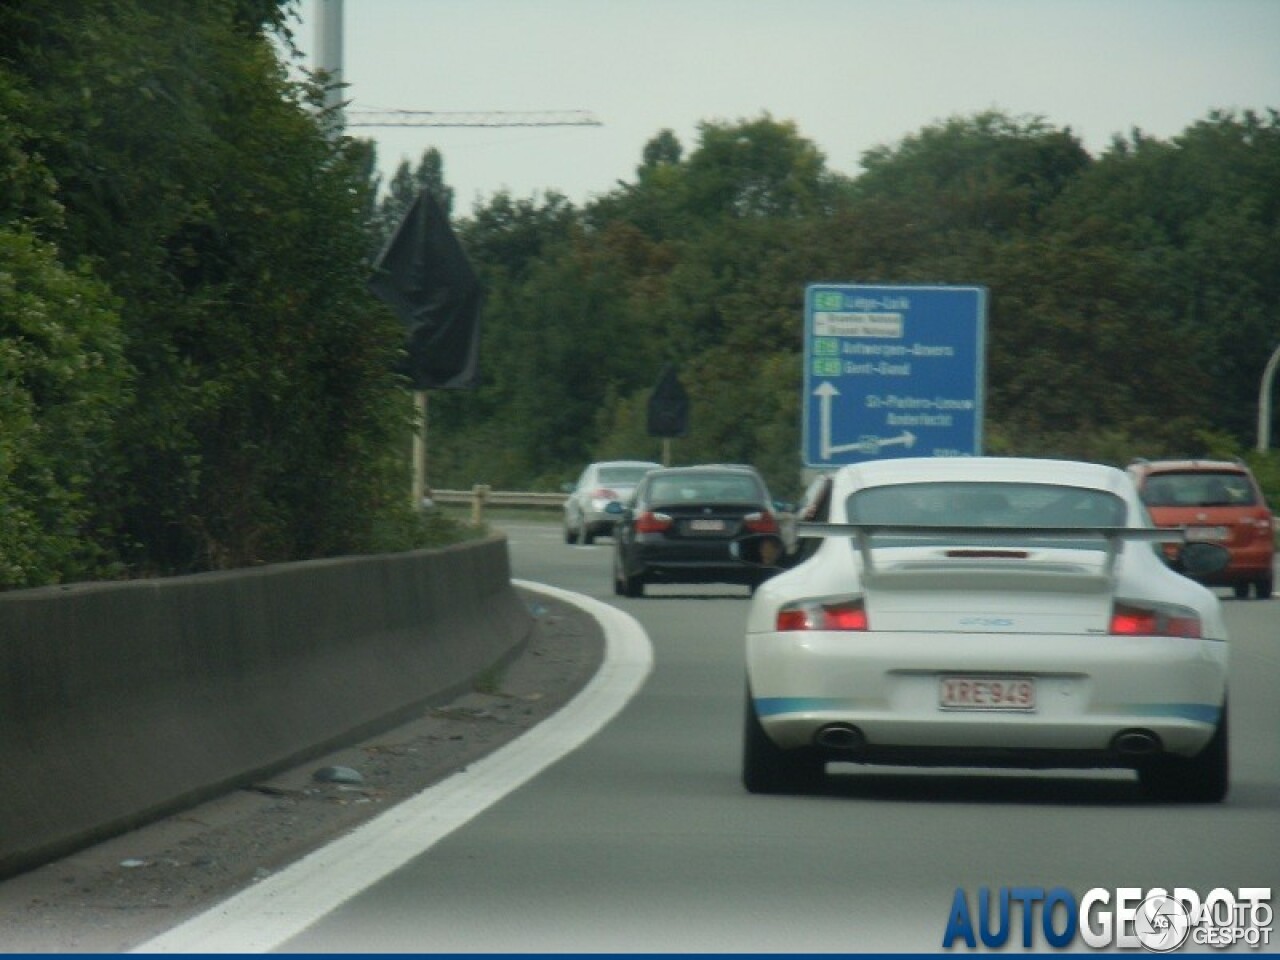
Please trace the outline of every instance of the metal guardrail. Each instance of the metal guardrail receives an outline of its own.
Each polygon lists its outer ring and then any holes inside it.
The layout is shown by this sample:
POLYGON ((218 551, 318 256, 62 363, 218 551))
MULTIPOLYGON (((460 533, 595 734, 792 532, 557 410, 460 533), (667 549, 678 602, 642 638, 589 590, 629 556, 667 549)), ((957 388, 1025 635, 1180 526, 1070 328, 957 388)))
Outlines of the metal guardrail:
POLYGON ((496 491, 483 484, 476 484, 469 490, 433 490, 429 497, 436 504, 470 505, 472 522, 476 524, 482 523, 486 506, 499 507, 560 508, 568 496, 564 493, 505 491, 496 491))

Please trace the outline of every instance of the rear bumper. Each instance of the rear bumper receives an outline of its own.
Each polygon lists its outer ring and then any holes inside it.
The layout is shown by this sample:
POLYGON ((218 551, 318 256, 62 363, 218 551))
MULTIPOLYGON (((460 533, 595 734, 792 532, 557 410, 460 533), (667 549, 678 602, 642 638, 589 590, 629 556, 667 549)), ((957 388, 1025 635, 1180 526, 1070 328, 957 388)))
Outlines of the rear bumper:
POLYGON ((648 580, 684 583, 717 583, 754 584, 761 579, 761 570, 734 560, 729 551, 729 539, 690 540, 673 543, 664 538, 654 538, 651 542, 642 537, 634 543, 631 554, 632 572, 641 572, 648 580))
POLYGON ((1137 731, 1154 736, 1163 752, 1192 756, 1206 745, 1218 723, 1227 688, 1227 645, 1188 638, 830 633, 754 634, 748 637, 747 668, 757 714, 766 733, 782 748, 808 747, 826 726, 855 727, 863 757, 919 763, 995 763, 1020 766, 1055 764, 1081 766, 1128 764, 1133 758, 1116 757, 1116 735, 1137 731), (937 700, 941 676, 964 675, 1034 677, 1037 689, 1035 710, 942 710, 937 700))
POLYGON ((732 565, 692 562, 684 563, 664 562, 656 564, 644 564, 642 568, 644 579, 653 582, 689 583, 728 583, 746 585, 757 584, 763 576, 760 570, 739 564, 732 565))
POLYGON ((583 528, 593 535, 612 535, 616 524, 616 518, 613 514, 589 512, 584 515, 583 528))

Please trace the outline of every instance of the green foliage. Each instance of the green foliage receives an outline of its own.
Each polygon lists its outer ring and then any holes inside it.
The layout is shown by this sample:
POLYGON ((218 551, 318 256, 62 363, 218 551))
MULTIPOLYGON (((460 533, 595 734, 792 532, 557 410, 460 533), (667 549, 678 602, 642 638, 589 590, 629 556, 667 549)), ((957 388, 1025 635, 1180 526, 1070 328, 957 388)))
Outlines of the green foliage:
MULTIPOLYGON (((1244 458, 1258 481, 1273 512, 1280 510, 1280 451, 1273 450, 1263 451, 1254 450, 1249 452, 1244 458)), ((1277 531, 1277 538, 1280 539, 1280 531, 1277 531)))
POLYGON ((1031 229, 1067 186, 1089 166, 1089 155, 1069 130, 1055 130, 1041 118, 1016 120, 993 110, 968 118, 956 117, 907 137, 899 145, 868 150, 861 159, 866 173, 855 182, 854 193, 863 200, 878 197, 910 210, 912 216, 930 224, 944 235, 975 233, 999 237, 1031 229))
POLYGON ((824 157, 811 142, 800 137, 793 123, 775 121, 767 115, 730 126, 706 122, 699 126, 700 142, 685 166, 685 201, 695 217, 705 220, 720 218, 787 218, 822 212, 824 157))
POLYGON ((1161 456, 1213 447, 1236 453, 1251 440, 1252 398, 1280 316, 1277 116, 1214 114, 1169 143, 1136 135, 1094 160, 1069 130, 992 111, 937 124, 864 156, 864 174, 849 182, 826 171, 822 155, 789 124, 768 118, 703 126, 691 152, 666 130, 646 144, 634 178, 580 212, 524 205, 501 193, 460 228, 489 286, 484 358, 485 389, 451 399, 435 434, 435 484, 462 487, 479 482, 552 488, 592 459, 660 456, 661 441, 646 435, 646 401, 663 363, 675 363, 692 397, 691 435, 670 442, 674 462, 751 461, 780 492, 799 488, 800 350, 804 285, 814 281, 982 284, 990 290, 985 441, 991 453, 1076 457, 1121 464, 1138 455, 1161 456))
MULTIPOLYGON (((1168 142, 1135 133, 1093 159, 1069 130, 993 111, 945 121, 867 153, 856 180, 832 174, 819 150, 790 123, 769 117, 702 124, 691 150, 665 129, 646 143, 633 179, 579 210, 556 192, 521 200, 501 191, 456 225, 485 288, 480 388, 432 394, 427 427, 430 486, 555 489, 591 459, 662 456, 663 443, 647 434, 647 399, 664 364, 675 364, 691 396, 691 433, 670 443, 673 462, 754 462, 781 497, 799 494, 803 289, 811 281, 984 284, 990 290, 986 439, 989 452, 1073 456, 1123 464, 1134 455, 1235 454, 1252 444, 1257 381, 1280 332, 1280 116, 1215 112, 1168 142)), ((421 186, 451 206, 442 155, 428 149, 415 169, 403 163, 381 196, 372 144, 331 136, 314 112, 322 91, 290 80, 275 40, 288 42, 289 0, 65 0, 0 7, 0 588, 79 578, 177 572, 416 546, 480 534, 440 513, 420 514, 408 502, 412 400, 393 370, 404 340, 397 320, 365 290, 369 264, 421 186)), ((1272 498, 1280 485, 1273 456, 1252 456, 1272 498)))
POLYGON ((23 221, 41 239, 5 234, 7 294, 0 320, 24 339, 5 340, 5 509, 23 525, 5 528, 5 550, 24 551, 20 574, 6 573, 8 583, 38 583, 105 572, 170 573, 402 547, 430 537, 408 504, 411 400, 392 371, 403 332, 365 289, 373 199, 369 145, 328 138, 310 110, 320 91, 291 82, 264 27, 279 28, 287 4, 236 0, 177 6, 157 0, 66 0, 34 16, 11 5, 0 10, 0 102, 10 114, 0 126, 0 152, 14 161, 0 177, 0 225, 23 221), (120 382, 93 378, 103 368, 120 382))
POLYGON ((451 214, 455 192, 445 183, 443 157, 436 148, 430 148, 424 152, 416 169, 412 169, 407 161, 402 162, 388 184, 386 191, 376 203, 376 209, 371 215, 370 227, 372 236, 370 260, 375 259, 389 241, 418 194, 424 189, 428 191, 447 215, 451 214))
POLYGON ((114 482, 110 441, 113 418, 125 404, 128 388, 115 303, 101 284, 85 274, 70 274, 59 265, 52 249, 27 233, 0 227, 0 588, 32 586, 111 573, 108 559, 99 546, 102 499, 114 482))

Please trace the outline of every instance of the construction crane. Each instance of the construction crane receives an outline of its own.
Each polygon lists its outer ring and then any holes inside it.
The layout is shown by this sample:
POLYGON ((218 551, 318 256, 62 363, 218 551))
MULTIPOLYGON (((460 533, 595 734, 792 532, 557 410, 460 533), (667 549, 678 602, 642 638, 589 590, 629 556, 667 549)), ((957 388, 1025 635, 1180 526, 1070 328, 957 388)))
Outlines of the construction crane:
POLYGON ((466 127, 475 128, 498 127, 601 126, 601 122, 586 110, 488 111, 438 111, 407 109, 352 109, 342 103, 343 51, 343 0, 317 0, 315 67, 319 76, 328 78, 323 105, 330 118, 330 129, 337 133, 344 127, 466 127))
POLYGON ((449 127, 472 128, 509 127, 587 126, 603 126, 602 122, 589 112, 582 110, 540 111, 438 111, 399 109, 382 110, 362 109, 346 109, 344 113, 347 127, 449 127))

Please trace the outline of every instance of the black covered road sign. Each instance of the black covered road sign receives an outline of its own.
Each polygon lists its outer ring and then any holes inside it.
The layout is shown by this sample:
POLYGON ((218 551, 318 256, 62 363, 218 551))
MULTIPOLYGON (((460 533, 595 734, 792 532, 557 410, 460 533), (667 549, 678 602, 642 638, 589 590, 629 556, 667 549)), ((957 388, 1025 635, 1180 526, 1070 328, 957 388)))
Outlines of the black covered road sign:
POLYGON ((669 364, 664 369, 650 398, 648 408, 648 435, 656 437, 684 437, 688 435, 689 419, 689 401, 687 393, 678 378, 676 368, 669 364))
POLYGON ((373 293, 393 307, 406 329, 407 359, 400 372, 406 374, 415 390, 474 388, 478 383, 481 290, 479 281, 451 227, 446 214, 425 189, 417 196, 374 266, 375 273, 367 285, 373 293))

